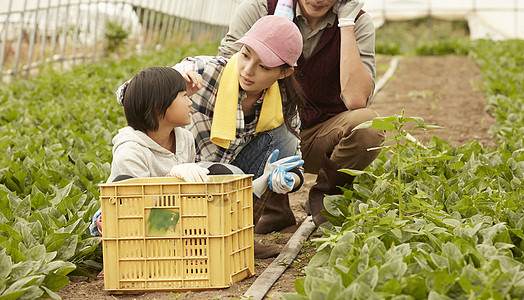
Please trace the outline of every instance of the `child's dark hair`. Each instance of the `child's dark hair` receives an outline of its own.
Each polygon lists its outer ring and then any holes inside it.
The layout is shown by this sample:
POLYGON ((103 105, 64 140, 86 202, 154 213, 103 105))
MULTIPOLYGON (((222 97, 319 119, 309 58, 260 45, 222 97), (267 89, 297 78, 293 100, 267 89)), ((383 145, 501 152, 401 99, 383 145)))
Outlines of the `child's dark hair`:
POLYGON ((164 117, 167 110, 180 91, 186 91, 186 85, 185 81, 179 72, 169 67, 162 67, 157 66, 144 69, 139 72, 132 78, 127 87, 123 99, 123 104, 126 118, 128 125, 137 130, 144 132, 157 130, 159 125, 158 120, 164 117))

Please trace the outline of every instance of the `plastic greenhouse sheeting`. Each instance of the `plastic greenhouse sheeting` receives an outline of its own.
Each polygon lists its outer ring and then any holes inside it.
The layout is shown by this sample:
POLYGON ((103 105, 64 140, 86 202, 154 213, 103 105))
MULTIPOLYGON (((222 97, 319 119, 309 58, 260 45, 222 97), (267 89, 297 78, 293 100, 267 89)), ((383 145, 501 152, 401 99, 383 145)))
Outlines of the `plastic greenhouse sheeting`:
POLYGON ((473 39, 479 39, 483 38, 496 40, 513 39, 524 39, 524 0, 367 0, 364 9, 371 15, 376 27, 380 27, 386 20, 405 20, 428 17, 451 20, 467 20, 470 31, 470 37, 473 39))
MULTIPOLYGON (((35 22, 35 17, 39 29, 57 26, 64 23, 65 18, 69 24, 79 24, 81 28, 86 28, 88 23, 91 32, 95 32, 95 23, 92 17, 97 16, 100 24, 104 24, 106 19, 119 22, 133 34, 139 34, 141 26, 139 17, 136 13, 134 6, 148 9, 182 18, 214 25, 227 26, 234 10, 242 0, 178 0, 162 1, 140 0, 110 0, 101 2, 96 0, 70 0, 66 1, 60 0, 0 0, 0 41, 4 38, 3 33, 8 23, 15 24, 23 23, 25 28, 30 28, 35 22)), ((19 26, 7 26, 6 40, 16 39, 19 33, 19 26)), ((104 26, 98 25, 98 34, 103 34, 104 26)), ((91 34, 90 38, 94 40, 95 36, 91 34)))

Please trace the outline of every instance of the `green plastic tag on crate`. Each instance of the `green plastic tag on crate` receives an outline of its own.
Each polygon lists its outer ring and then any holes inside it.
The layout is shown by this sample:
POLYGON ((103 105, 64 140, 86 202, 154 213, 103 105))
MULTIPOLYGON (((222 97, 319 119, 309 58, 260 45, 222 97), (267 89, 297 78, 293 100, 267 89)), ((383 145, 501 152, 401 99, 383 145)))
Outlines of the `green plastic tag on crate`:
POLYGON ((162 208, 152 208, 147 219, 147 229, 146 236, 161 236, 172 235, 175 231, 180 215, 178 211, 162 208))

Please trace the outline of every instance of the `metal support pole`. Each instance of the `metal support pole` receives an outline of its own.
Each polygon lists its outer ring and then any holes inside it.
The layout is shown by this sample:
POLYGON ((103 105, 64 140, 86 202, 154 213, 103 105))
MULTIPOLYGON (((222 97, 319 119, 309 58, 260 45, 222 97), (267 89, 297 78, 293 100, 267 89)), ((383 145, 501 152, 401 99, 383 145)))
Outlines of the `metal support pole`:
POLYGON ((64 67, 65 53, 67 42, 68 24, 69 16, 69 12, 70 0, 68 0, 66 5, 66 9, 63 27, 61 48, 60 53, 60 59, 62 69, 64 67))
POLYGON ((151 42, 152 36, 152 26, 153 10, 152 8, 148 7, 146 12, 147 18, 146 22, 143 23, 146 25, 147 32, 146 37, 145 47, 149 48, 151 42))
POLYGON ((105 10, 103 16, 103 25, 104 31, 102 34, 102 40, 101 55, 103 58, 106 54, 106 49, 107 41, 105 33, 107 30, 108 17, 109 13, 108 11, 109 9, 109 1, 106 1, 105 10))
POLYGON ((7 12, 6 20, 5 21, 3 30, 2 47, 0 55, 0 80, 2 79, 3 73, 4 60, 6 59, 5 55, 6 51, 8 35, 9 25, 9 19, 11 12, 12 4, 13 0, 10 0, 7 12))
MULTIPOLYGON (((77 21, 77 24, 75 24, 74 36, 73 40, 72 55, 72 65, 74 66, 76 65, 77 53, 77 46, 78 42, 79 28, 80 26, 77 21)), ((76 20, 78 21, 82 20, 81 15, 81 8, 80 10, 81 1, 78 1, 77 8, 76 20)))
POLYGON ((171 13, 174 2, 175 1, 170 1, 169 4, 163 12, 163 16, 162 21, 160 32, 160 38, 159 38, 163 46, 167 45, 167 40, 166 33, 168 26, 168 24, 171 20, 171 13))
POLYGON ((27 59, 27 63, 26 70, 27 70, 26 75, 29 76, 32 68, 32 61, 35 42, 36 36, 38 29, 38 14, 40 10, 40 1, 38 1, 34 16, 34 21, 32 30, 30 38, 29 51, 27 59))
POLYGON ((179 31, 181 24, 180 25, 181 21, 182 17, 181 18, 182 13, 182 9, 185 4, 185 2, 179 2, 179 5, 177 5, 177 9, 178 15, 175 15, 175 20, 173 28, 170 28, 169 31, 169 36, 173 36, 172 35, 173 30, 175 34, 179 34, 180 33, 179 31))
POLYGON ((139 18, 140 31, 138 34, 137 39, 138 41, 137 42, 138 46, 137 49, 140 51, 142 51, 144 44, 144 35, 143 30, 144 32, 144 27, 143 23, 140 22, 140 18, 143 13, 142 3, 140 2, 139 6, 138 4, 137 6, 137 10, 136 12, 138 20, 139 18))
POLYGON ((49 56, 51 57, 50 61, 53 61, 54 54, 56 49, 56 44, 58 37, 57 38, 58 32, 58 21, 59 9, 61 5, 61 0, 58 0, 58 3, 55 10, 54 22, 52 38, 51 51, 49 56))
POLYGON ((40 46, 40 65, 44 66, 45 52, 47 40, 47 33, 49 17, 49 13, 51 4, 49 1, 47 3, 45 20, 43 28, 42 35, 40 41, 41 45, 40 46))
POLYGON ((18 64, 20 59, 21 45, 24 34, 24 30, 23 25, 25 17, 25 12, 27 5, 27 0, 24 0, 23 9, 21 13, 20 21, 19 25, 20 27, 16 50, 15 55, 14 66, 13 64, 12 72, 13 76, 16 76, 18 72, 18 64))
POLYGON ((82 56, 82 63, 86 63, 86 57, 88 54, 88 40, 90 32, 90 24, 91 20, 90 17, 91 5, 90 1, 87 1, 86 21, 85 23, 84 38, 82 56))
POLYGON ((93 35, 94 39, 93 46, 93 51, 92 60, 90 61, 95 61, 97 57, 98 37, 99 17, 100 19, 99 12, 99 7, 100 1, 98 0, 95 3, 95 23, 93 35))
POLYGON ((154 11, 153 18, 152 33, 153 33, 151 38, 152 46, 156 48, 157 45, 159 40, 159 30, 158 32, 159 24, 158 24, 160 17, 159 19, 160 8, 158 5, 158 0, 155 2, 153 13, 154 11))

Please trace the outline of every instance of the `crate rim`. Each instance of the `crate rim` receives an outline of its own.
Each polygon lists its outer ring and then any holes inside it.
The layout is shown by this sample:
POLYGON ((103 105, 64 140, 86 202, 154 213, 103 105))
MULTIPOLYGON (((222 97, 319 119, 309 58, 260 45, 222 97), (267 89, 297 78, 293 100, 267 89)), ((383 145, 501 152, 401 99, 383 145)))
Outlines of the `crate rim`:
POLYGON ((224 175, 207 175, 213 177, 226 177, 227 179, 222 181, 206 182, 187 182, 175 177, 151 177, 131 178, 116 182, 112 182, 102 183, 98 184, 98 187, 124 186, 149 185, 156 185, 160 184, 164 185, 185 184, 219 184, 226 183, 234 181, 241 179, 249 178, 255 176, 252 174, 228 174, 224 175), (165 179, 168 178, 173 181, 169 182, 141 182, 137 183, 132 181, 152 179, 153 180, 165 179), (172 179, 177 179, 182 181, 176 181, 172 179), (233 177, 231 178, 227 178, 228 177, 233 177))

